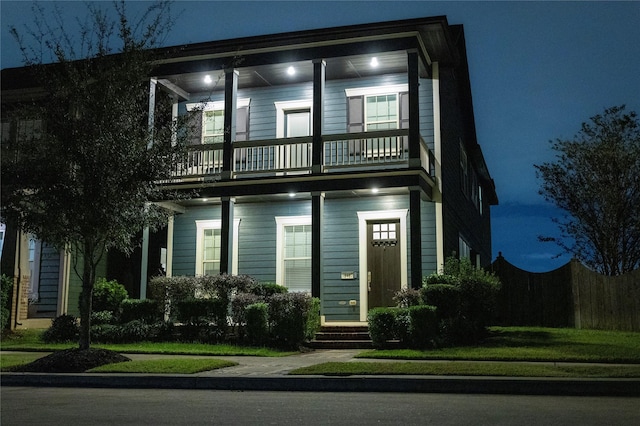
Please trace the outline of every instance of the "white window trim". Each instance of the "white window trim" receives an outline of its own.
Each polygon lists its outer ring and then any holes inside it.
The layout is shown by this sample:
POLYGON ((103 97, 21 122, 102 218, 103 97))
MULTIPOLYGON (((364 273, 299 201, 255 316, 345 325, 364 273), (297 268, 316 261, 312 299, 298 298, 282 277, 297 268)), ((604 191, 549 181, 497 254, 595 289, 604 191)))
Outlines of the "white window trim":
POLYGON ((310 117, 313 117, 313 100, 294 100, 292 101, 286 101, 274 102, 276 110, 276 138, 284 138, 285 132, 285 115, 287 111, 294 110, 301 110, 308 109, 310 113, 310 117))
POLYGON ((345 89, 346 97, 363 96, 379 95, 392 94, 398 94, 404 92, 408 92, 408 86, 407 82, 402 84, 391 85, 381 86, 376 86, 356 88, 349 88, 345 89))
POLYGON ((275 218, 277 231, 276 232, 276 283, 284 286, 284 230, 285 226, 308 225, 312 224, 312 215, 302 215, 300 216, 276 216, 275 218))
MULTIPOLYGON (((215 220, 196 220, 196 240, 195 273, 196 276, 201 276, 203 273, 203 257, 204 253, 203 249, 204 245, 204 229, 221 229, 221 220, 217 219, 215 220)), ((232 274, 237 275, 238 271, 238 235, 240 219, 234 219, 233 241, 232 254, 232 274)))
POLYGON ((359 225, 359 256, 360 296, 360 321, 363 322, 367 321, 368 303, 367 262, 367 221, 375 220, 400 219, 400 227, 397 234, 400 236, 401 288, 408 288, 408 279, 407 268, 408 264, 407 253, 407 221, 408 209, 396 209, 394 210, 366 211, 361 211, 357 212, 359 225))

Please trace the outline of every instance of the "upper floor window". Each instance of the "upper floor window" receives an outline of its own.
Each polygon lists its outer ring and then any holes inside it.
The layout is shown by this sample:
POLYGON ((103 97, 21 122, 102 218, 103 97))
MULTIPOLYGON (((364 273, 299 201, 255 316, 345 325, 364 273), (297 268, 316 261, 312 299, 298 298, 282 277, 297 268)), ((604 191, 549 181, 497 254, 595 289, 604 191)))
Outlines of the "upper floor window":
MULTIPOLYGON (((221 143, 224 141, 225 130, 224 125, 224 101, 214 101, 216 102, 194 103, 189 103, 185 105, 188 112, 197 112, 193 119, 192 125, 194 126, 192 144, 198 144, 221 143)), ((235 141, 241 141, 248 140, 249 130, 249 112, 250 98, 237 99, 236 122, 236 134, 235 141)))
POLYGON ((280 101, 274 103, 276 110, 276 138, 311 136, 312 100, 294 100, 292 101, 280 101))
POLYGON ((345 89, 348 104, 347 131, 352 133, 403 128, 408 128, 408 118, 409 114, 408 101, 408 84, 400 84, 396 85, 380 86, 345 89))
POLYGON ((224 141, 224 110, 203 111, 202 130, 202 143, 219 143, 224 141))
POLYGON ((384 95, 374 95, 365 97, 365 121, 366 131, 393 129, 398 128, 398 118, 399 116, 397 94, 388 94, 384 95))

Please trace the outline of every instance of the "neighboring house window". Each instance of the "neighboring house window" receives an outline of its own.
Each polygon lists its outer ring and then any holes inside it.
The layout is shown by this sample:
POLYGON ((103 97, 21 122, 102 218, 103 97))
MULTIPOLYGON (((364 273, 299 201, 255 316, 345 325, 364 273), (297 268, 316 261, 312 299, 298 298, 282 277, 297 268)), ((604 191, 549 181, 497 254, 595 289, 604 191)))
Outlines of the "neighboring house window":
MULTIPOLYGON (((196 222, 196 228, 197 232, 196 239, 196 261, 195 276, 208 275, 215 275, 220 273, 221 245, 221 220, 201 220, 196 222)), ((234 234, 232 260, 232 273, 237 274, 237 244, 240 219, 234 220, 234 234)))
POLYGON ((276 257, 276 282, 288 288, 289 292, 311 292, 311 216, 295 216, 293 217, 276 217, 277 230, 276 257))
POLYGON ((39 277, 40 269, 41 247, 41 242, 31 235, 28 244, 28 256, 30 277, 29 300, 39 300, 39 277))
POLYGON ((483 201, 483 190, 481 185, 478 185, 478 207, 480 215, 482 215, 484 214, 483 201))
POLYGON ((479 188, 477 174, 472 169, 471 174, 471 200, 474 205, 478 210, 479 208, 478 202, 479 198, 479 188))
POLYGON ((471 259, 471 248, 470 246, 462 236, 459 236, 459 257, 460 259, 465 258, 471 259))
POLYGON ((34 139, 36 140, 42 138, 43 124, 42 120, 19 120, 17 123, 17 139, 20 141, 24 141, 34 139))
POLYGON ((461 186, 462 192, 466 195, 464 196, 470 197, 470 191, 469 170, 468 159, 466 151, 463 145, 462 141, 460 141, 460 172, 461 186))

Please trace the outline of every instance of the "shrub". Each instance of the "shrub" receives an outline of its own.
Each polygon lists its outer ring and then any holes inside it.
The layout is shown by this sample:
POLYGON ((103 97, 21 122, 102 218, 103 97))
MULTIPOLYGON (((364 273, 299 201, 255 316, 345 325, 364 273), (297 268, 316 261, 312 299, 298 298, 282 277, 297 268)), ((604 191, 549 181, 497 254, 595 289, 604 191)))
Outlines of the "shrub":
POLYGON ((116 320, 114 315, 112 311, 91 311, 91 322, 92 326, 95 325, 114 324, 116 320))
POLYGON ((409 308, 395 308, 395 320, 392 339, 397 339, 403 347, 409 346, 411 341, 411 319, 409 311, 409 308))
POLYGON ((215 298, 208 299, 202 298, 190 298, 180 301, 176 304, 178 321, 192 325, 201 325, 213 323, 222 328, 226 327, 227 305, 226 301, 221 299, 215 298))
POLYGON ((97 324, 91 326, 91 338, 93 342, 102 343, 120 343, 120 331, 121 327, 119 325, 109 324, 97 324))
POLYGON ((424 304, 437 307, 438 318, 442 319, 454 317, 459 314, 460 300, 460 289, 458 285, 444 284, 429 284, 421 289, 421 295, 424 304))
POLYGON ((92 310, 97 311, 110 311, 116 314, 119 313, 120 304, 128 297, 127 291, 123 285, 114 280, 108 281, 104 278, 99 278, 96 282, 94 286, 92 300, 92 310))
POLYGON ((396 338, 397 329, 396 324, 397 308, 392 308, 381 307, 371 309, 368 313, 369 332, 374 348, 383 348, 388 346, 388 341, 396 338))
POLYGON ((78 321, 75 316, 64 314, 52 320, 52 325, 43 333, 42 338, 45 343, 61 343, 73 341, 77 341, 79 336, 79 330, 78 321))
POLYGON ((161 320, 162 314, 157 301, 150 299, 125 299, 121 305, 120 323, 125 323, 136 320, 142 321, 148 324, 153 324, 161 320))
POLYGON ((402 308, 407 308, 413 306, 420 305, 422 302, 420 290, 416 289, 408 288, 404 288, 394 294, 393 299, 397 307, 402 308))
POLYGON ((11 297, 13 284, 13 280, 10 276, 2 275, 0 277, 1 286, 0 293, 0 333, 9 325, 10 313, 11 301, 11 297))
POLYGON ((240 326, 246 324, 246 310, 248 306, 265 300, 265 299, 251 293, 240 293, 235 296, 231 302, 231 314, 232 320, 234 324, 240 326))
POLYGON ((286 349, 296 349, 304 342, 305 336, 307 318, 311 305, 311 296, 305 293, 294 292, 288 293, 275 294, 268 299, 269 309, 269 320, 271 335, 276 346, 286 349))
POLYGON ((268 335, 268 304, 259 302, 247 306, 246 311, 246 330, 249 343, 253 345, 262 345, 267 341, 268 335))
POLYGON ((500 288, 500 281, 495 275, 472 265, 469 259, 447 258, 442 274, 432 274, 424 280, 426 285, 423 291, 423 299, 428 303, 437 307, 440 326, 445 343, 454 344, 478 342, 486 333, 486 327, 491 324, 495 314, 498 292, 500 288))
POLYGON ((151 340, 151 335, 152 327, 142 321, 138 320, 134 320, 123 324, 119 326, 118 337, 119 341, 115 343, 132 343, 144 341, 151 340))
POLYGON ((305 331, 305 340, 309 341, 313 339, 321 326, 320 309, 320 298, 312 298, 307 317, 305 331))
POLYGON ((272 296, 275 294, 281 294, 289 292, 287 288, 278 284, 274 283, 266 282, 268 283, 257 283, 253 285, 248 289, 250 293, 263 298, 267 298, 272 296))
POLYGON ((410 320, 410 337, 409 342, 410 346, 417 348, 424 348, 430 346, 436 338, 438 334, 438 326, 437 309, 435 306, 423 305, 413 306, 408 308, 408 312, 410 320))

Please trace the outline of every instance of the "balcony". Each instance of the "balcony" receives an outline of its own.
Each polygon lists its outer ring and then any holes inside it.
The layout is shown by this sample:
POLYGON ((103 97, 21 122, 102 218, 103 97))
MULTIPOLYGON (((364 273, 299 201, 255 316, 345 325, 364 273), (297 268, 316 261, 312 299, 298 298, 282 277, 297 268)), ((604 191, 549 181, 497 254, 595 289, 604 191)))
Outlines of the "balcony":
MULTIPOLYGON (((323 161, 322 168, 323 174, 360 171, 362 172, 409 168, 408 128, 360 133, 352 133, 323 135, 323 161)), ((258 177, 300 175, 312 174, 312 136, 301 137, 244 141, 234 142, 231 169, 231 179, 258 177)), ((223 143, 192 145, 173 175, 171 183, 206 182, 222 180, 223 164, 223 143)), ((420 166, 431 176, 435 176, 435 157, 424 141, 420 138, 420 166)))

